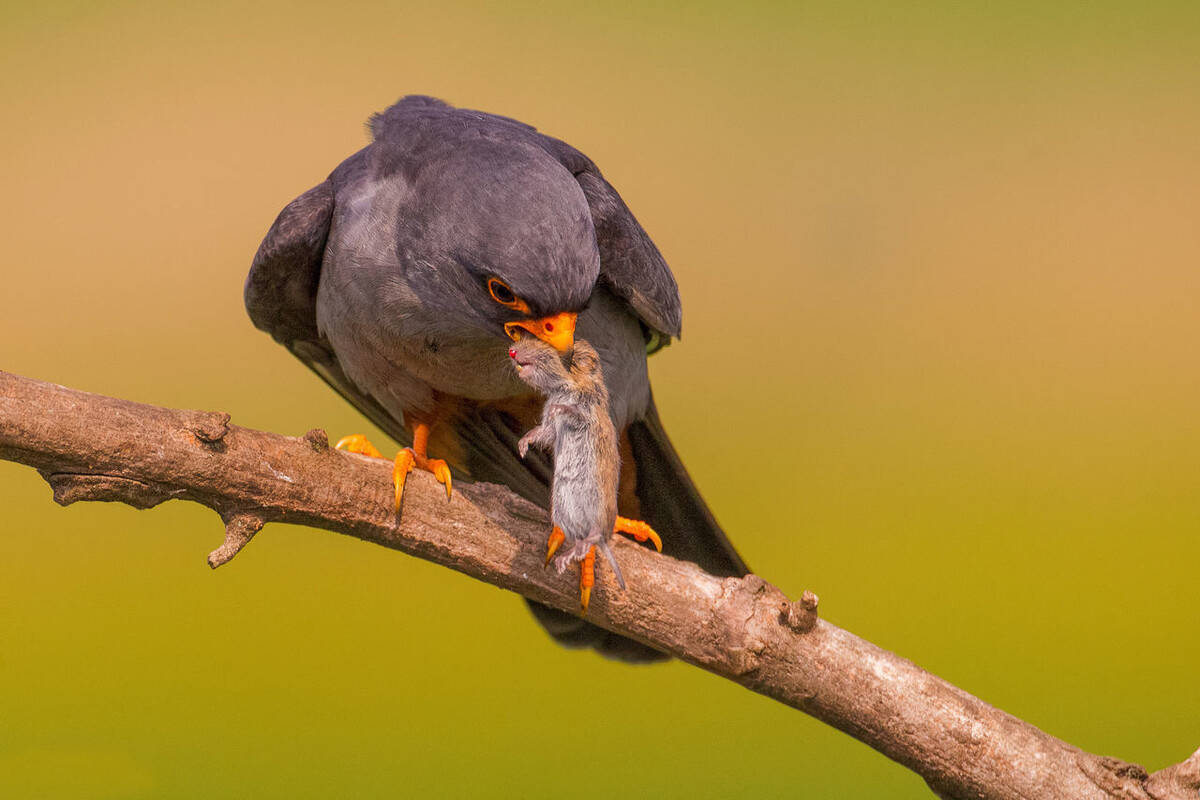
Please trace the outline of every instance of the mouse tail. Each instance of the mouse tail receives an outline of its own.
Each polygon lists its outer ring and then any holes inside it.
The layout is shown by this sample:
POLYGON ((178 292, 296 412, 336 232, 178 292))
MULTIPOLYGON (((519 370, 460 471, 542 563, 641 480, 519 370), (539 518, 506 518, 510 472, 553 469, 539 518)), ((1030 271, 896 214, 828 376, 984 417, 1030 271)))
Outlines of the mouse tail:
POLYGON ((607 540, 603 540, 598 543, 595 546, 605 557, 611 567, 617 582, 622 591, 626 590, 626 585, 622 573, 609 544, 607 540))

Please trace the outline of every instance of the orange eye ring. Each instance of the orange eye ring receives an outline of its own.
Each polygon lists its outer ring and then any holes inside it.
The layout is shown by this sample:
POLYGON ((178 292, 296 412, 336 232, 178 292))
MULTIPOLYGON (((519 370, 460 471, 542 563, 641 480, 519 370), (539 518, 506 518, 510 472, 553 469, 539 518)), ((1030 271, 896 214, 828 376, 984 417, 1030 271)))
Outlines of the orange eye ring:
POLYGON ((512 291, 503 281, 493 277, 488 279, 487 286, 490 295, 497 303, 525 314, 530 314, 530 307, 512 291))

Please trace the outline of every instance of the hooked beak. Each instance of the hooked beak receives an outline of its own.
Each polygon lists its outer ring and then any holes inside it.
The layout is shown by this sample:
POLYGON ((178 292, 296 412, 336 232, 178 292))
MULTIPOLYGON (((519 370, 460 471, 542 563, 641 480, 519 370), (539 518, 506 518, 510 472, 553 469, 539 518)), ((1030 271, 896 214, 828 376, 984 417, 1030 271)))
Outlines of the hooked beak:
POLYGON ((573 348, 577 314, 572 312, 564 312, 559 314, 536 320, 527 320, 505 323, 504 328, 505 332, 514 342, 520 338, 519 330, 525 330, 554 347, 560 353, 569 352, 573 348))

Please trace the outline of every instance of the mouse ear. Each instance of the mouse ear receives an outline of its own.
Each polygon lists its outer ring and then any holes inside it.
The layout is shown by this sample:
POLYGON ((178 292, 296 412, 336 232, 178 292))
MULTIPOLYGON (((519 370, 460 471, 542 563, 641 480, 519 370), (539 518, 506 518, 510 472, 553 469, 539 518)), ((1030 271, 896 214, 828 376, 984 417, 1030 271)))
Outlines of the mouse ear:
POLYGON ((600 361, 597 352, 586 340, 577 339, 572 353, 571 365, 573 369, 589 373, 600 372, 600 361))

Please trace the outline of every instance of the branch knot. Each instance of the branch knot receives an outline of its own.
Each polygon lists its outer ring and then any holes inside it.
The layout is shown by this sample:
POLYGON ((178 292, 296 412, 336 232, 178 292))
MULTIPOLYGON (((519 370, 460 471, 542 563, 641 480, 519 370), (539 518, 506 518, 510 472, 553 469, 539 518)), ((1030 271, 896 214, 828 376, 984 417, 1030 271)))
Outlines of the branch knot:
POLYGON ((204 412, 200 411, 195 413, 187 425, 187 429, 201 442, 207 445, 215 445, 221 442, 229 431, 230 414, 222 412, 204 412))
POLYGON ((207 559, 209 566, 214 569, 226 563, 239 553, 242 549, 264 525, 265 521, 261 516, 252 513, 240 512, 221 513, 222 519, 226 525, 224 542, 220 547, 210 553, 207 559))
POLYGON ((326 431, 320 428, 315 428, 306 432, 302 438, 312 447, 315 452, 323 452, 329 450, 329 441, 326 431))
POLYGON ((817 613, 819 599, 817 595, 806 589, 799 600, 787 603, 781 614, 784 623, 792 630, 798 633, 805 633, 811 631, 815 626, 818 618, 817 613))

